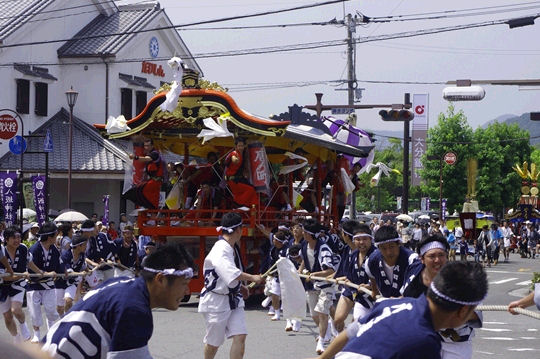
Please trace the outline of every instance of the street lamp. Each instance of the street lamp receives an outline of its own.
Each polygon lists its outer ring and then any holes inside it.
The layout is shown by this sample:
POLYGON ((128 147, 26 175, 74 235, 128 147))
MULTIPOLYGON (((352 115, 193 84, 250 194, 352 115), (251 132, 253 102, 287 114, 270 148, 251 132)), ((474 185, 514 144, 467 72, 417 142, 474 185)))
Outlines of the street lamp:
POLYGON ((79 93, 71 88, 65 93, 68 105, 70 109, 69 128, 69 144, 68 149, 69 153, 68 168, 68 181, 67 208, 71 208, 71 189, 72 167, 72 148, 73 126, 72 122, 73 116, 73 107, 75 106, 77 98, 79 93))

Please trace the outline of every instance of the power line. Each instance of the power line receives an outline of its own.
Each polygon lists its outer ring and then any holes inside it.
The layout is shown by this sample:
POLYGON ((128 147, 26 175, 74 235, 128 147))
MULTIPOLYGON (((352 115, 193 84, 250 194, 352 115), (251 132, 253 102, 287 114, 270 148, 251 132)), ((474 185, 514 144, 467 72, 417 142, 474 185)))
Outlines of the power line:
POLYGON ((323 6, 350 1, 352 0, 331 0, 326 2, 302 5, 284 9, 261 12, 249 14, 233 16, 209 20, 195 22, 179 25, 164 26, 148 29, 142 29, 117 33, 82 36, 64 39, 37 41, 14 44, 7 44, 0 46, 3 48, 19 47, 24 46, 48 44, 53 43, 93 39, 114 36, 120 36, 165 30, 181 28, 191 26, 207 24, 248 18, 264 16, 294 11, 323 6))
POLYGON ((305 26, 322 26, 329 25, 340 26, 344 26, 342 21, 336 21, 335 19, 330 21, 318 22, 290 23, 278 24, 259 25, 255 25, 220 27, 210 27, 188 28, 183 28, 182 31, 189 31, 212 30, 234 30, 255 29, 278 28, 296 27, 305 26))
MULTIPOLYGON (((214 52, 192 54, 191 59, 238 56, 260 54, 295 51, 328 47, 342 46, 346 44, 346 40, 335 40, 314 42, 275 46, 214 52)), ((354 43, 364 43, 419 36, 483 27, 504 24, 512 19, 502 19, 490 21, 453 26, 411 31, 373 36, 356 39, 354 43)), ((124 60, 111 60, 110 63, 134 62, 144 60, 141 58, 138 59, 124 60)), ((139 30, 125 33, 133 33, 155 31, 155 29, 149 29, 145 30, 139 30)), ((26 44, 14 44, 10 45, 6 45, 3 47, 10 47, 23 46, 26 44)), ((62 40, 52 40, 48 41, 36 42, 37 43, 58 42, 62 40)), ((76 64, 94 64, 97 62, 79 62, 76 64)), ((102 35, 87 37, 84 38, 104 37, 110 35, 102 35)), ((224 19, 204 21, 206 23, 213 21, 227 21, 224 19)), ((530 17, 539 17, 540 13, 536 13, 530 17)), ((164 58, 150 59, 151 60, 164 60, 164 58)), ((242 15, 244 17, 250 15, 242 15)), ((54 63, 50 65, 58 65, 54 63)), ((8 66, 14 65, 10 63, 8 66)), ((117 36, 118 34, 111 34, 117 36)))
POLYGON ((531 2, 484 7, 482 7, 463 9, 439 11, 414 14, 394 15, 375 17, 367 17, 360 13, 364 18, 367 23, 371 22, 378 23, 382 22, 405 21, 437 19, 474 16, 477 16, 490 14, 503 13, 528 10, 540 7, 540 1, 531 2))

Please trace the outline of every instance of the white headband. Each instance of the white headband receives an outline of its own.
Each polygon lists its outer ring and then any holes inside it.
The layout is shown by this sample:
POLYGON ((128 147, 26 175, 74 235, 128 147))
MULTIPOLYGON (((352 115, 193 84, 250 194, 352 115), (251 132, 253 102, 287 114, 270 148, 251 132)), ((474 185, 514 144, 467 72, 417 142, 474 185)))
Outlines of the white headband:
POLYGON ((155 273, 161 273, 166 275, 183 276, 188 279, 193 277, 193 269, 189 267, 183 270, 170 269, 166 269, 160 270, 147 267, 143 267, 144 270, 155 273))
POLYGON ((485 298, 483 298, 477 301, 467 302, 454 299, 445 295, 439 291, 437 289, 435 286, 433 280, 430 285, 431 290, 439 297, 449 302, 456 303, 454 304, 466 305, 475 306, 481 303, 485 298))
POLYGON ((313 236, 315 236, 317 235, 313 232, 306 230, 303 226, 303 231, 313 236))
POLYGON ((287 239, 280 240, 279 238, 274 235, 273 234, 272 238, 277 241, 281 243, 283 243, 287 242, 287 239))
POLYGON ((353 234, 349 232, 342 228, 342 231, 349 236, 353 238, 354 238, 353 234))
POLYGON ((228 227, 224 226, 220 226, 216 227, 216 231, 219 232, 223 230, 227 232, 228 233, 232 233, 234 229, 235 228, 241 226, 243 224, 242 221, 239 223, 228 227))
POLYGON ((57 230, 55 230, 55 231, 43 233, 38 233, 38 234, 40 237, 45 236, 47 236, 57 233, 57 230))
POLYGON ((426 244, 420 248, 420 256, 422 256, 428 251, 434 249, 441 249, 445 251, 446 253, 446 247, 441 242, 435 241, 433 241, 426 244))
POLYGON ((373 236, 372 235, 365 233, 360 233, 353 235, 352 238, 353 239, 361 237, 370 237, 372 240, 373 236))
POLYGON ((80 231, 85 232, 90 232, 95 230, 95 227, 91 227, 93 228, 81 228, 80 231))
POLYGON ((375 242, 375 244, 377 247, 382 244, 392 242, 399 242, 401 243, 402 241, 400 237, 396 237, 396 238, 389 239, 377 242, 375 242))
POLYGON ((289 231, 289 228, 287 226, 283 225, 279 225, 278 228, 278 230, 287 231, 289 231))

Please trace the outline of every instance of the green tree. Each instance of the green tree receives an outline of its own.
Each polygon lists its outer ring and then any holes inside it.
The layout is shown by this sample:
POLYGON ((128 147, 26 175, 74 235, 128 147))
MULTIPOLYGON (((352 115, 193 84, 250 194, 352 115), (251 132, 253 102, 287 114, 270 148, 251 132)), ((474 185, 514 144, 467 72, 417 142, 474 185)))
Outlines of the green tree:
MULTIPOLYGON (((396 196, 401 196, 402 180, 402 176, 393 173, 389 176, 382 175, 377 187, 370 187, 370 180, 377 172, 377 168, 368 173, 363 173, 360 177, 361 181, 366 184, 357 193, 356 208, 360 211, 369 211, 373 212, 382 211, 394 211, 396 208, 396 196)), ((374 163, 381 162, 391 168, 396 169, 402 172, 403 164, 403 147, 401 139, 389 139, 390 146, 381 151, 375 151, 374 163)))
POLYGON ((446 152, 454 152, 457 156, 457 162, 453 165, 447 165, 442 161, 443 197, 448 199, 447 207, 450 212, 456 209, 460 212, 467 193, 467 184, 466 180, 467 172, 467 160, 474 157, 474 147, 472 143, 473 137, 473 130, 469 125, 463 111, 455 112, 454 106, 450 103, 446 114, 440 113, 436 125, 428 130, 427 147, 426 154, 422 160, 424 168, 422 175, 426 183, 421 186, 422 192, 428 194, 432 201, 439 198, 440 171, 441 161, 446 152), (427 160, 428 157, 435 157, 440 160, 427 160))
POLYGON ((484 129, 477 128, 474 135, 478 160, 477 197, 481 209, 504 215, 504 208, 514 207, 520 195, 520 178, 512 169, 512 165, 531 159, 531 148, 529 144, 529 132, 520 128, 517 124, 495 123, 484 129))

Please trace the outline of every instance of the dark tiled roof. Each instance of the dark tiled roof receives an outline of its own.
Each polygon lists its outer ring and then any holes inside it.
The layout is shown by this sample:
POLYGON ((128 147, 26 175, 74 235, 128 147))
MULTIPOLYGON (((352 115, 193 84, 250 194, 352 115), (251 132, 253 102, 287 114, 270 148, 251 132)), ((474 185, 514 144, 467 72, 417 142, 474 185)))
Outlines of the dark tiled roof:
MULTIPOLYGON (((123 173, 124 169, 125 152, 104 138, 91 126, 74 116, 73 121, 72 172, 84 172, 101 173, 105 172, 112 173, 123 173)), ((36 135, 44 135, 50 130, 53 142, 53 151, 49 155, 49 170, 55 172, 67 172, 68 166, 69 118, 69 111, 63 108, 31 134, 36 135)), ((23 156, 24 170, 45 171, 45 154, 27 154, 23 156)), ((0 158, 0 169, 5 169, 15 170, 20 168, 20 156, 9 152, 0 158)), ((28 146, 26 151, 43 151, 44 138, 31 137, 27 139, 28 146)))
POLYGON ((14 1, 0 1, 0 42, 12 33, 21 27, 29 21, 41 11, 55 0, 18 0, 14 1))
POLYGON ((144 28, 148 22, 158 15, 160 11, 159 4, 153 3, 154 4, 120 6, 119 11, 109 16, 99 15, 79 32, 69 41, 58 49, 58 57, 76 57, 91 56, 114 55, 128 42, 137 34, 129 34, 117 36, 106 36, 79 40, 76 38, 81 38, 134 31, 144 28))
POLYGON ((32 68, 30 65, 24 64, 14 64, 14 69, 22 73, 27 75, 55 81, 58 80, 55 76, 51 75, 46 68, 34 66, 32 68))
POLYGON ((135 86, 144 87, 152 89, 153 89, 157 88, 155 86, 147 82, 147 79, 142 77, 132 76, 127 74, 119 73, 119 78, 125 82, 131 85, 135 86))

